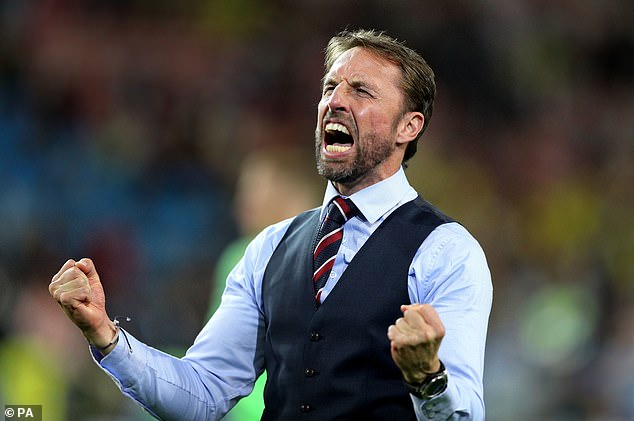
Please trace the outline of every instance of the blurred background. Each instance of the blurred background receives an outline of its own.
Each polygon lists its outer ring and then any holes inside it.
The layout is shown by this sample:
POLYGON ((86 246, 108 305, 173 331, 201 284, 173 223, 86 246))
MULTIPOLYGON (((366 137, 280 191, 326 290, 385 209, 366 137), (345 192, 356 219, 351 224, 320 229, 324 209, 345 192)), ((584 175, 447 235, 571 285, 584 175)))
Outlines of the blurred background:
POLYGON ((93 257, 105 285, 110 314, 132 317, 127 329, 153 346, 179 355, 189 346, 215 306, 227 260, 221 259, 267 224, 288 217, 270 202, 282 187, 294 191, 298 208, 318 206, 325 183, 314 174, 313 137, 325 44, 339 29, 365 27, 386 30, 420 52, 435 70, 438 89, 434 115, 407 173, 413 185, 428 199, 468 227, 486 250, 493 276, 494 298, 487 348, 485 386, 488 420, 633 420, 634 413, 634 9, 626 0, 341 1, 327 0, 138 1, 5 0, 0 3, 0 404, 43 404, 45 420, 147 420, 143 410, 121 396, 113 383, 91 362, 84 339, 48 295, 47 283, 67 258, 93 257))

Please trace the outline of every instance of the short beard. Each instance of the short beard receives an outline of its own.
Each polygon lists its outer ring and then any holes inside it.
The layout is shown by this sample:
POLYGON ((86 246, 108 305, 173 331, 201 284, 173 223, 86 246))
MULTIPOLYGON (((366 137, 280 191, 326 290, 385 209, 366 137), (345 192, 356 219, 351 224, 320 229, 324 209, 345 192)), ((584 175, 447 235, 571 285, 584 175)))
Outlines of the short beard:
POLYGON ((367 136, 364 143, 367 146, 364 148, 360 146, 360 141, 356 146, 356 154, 352 163, 347 165, 339 162, 328 163, 323 161, 321 156, 322 140, 318 129, 315 134, 315 144, 316 162, 318 174, 334 183, 351 184, 361 179, 371 172, 377 166, 391 156, 397 146, 385 139, 379 139, 375 134, 367 136))

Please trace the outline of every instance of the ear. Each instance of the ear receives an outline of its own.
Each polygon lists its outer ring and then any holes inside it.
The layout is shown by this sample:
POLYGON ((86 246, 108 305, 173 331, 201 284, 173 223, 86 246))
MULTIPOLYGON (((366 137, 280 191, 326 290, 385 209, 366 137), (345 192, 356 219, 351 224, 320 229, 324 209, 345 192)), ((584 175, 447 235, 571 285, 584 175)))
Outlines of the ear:
POLYGON ((415 139, 421 131, 423 127, 425 119, 422 113, 412 111, 404 114, 398 124, 397 139, 397 144, 405 144, 415 139))

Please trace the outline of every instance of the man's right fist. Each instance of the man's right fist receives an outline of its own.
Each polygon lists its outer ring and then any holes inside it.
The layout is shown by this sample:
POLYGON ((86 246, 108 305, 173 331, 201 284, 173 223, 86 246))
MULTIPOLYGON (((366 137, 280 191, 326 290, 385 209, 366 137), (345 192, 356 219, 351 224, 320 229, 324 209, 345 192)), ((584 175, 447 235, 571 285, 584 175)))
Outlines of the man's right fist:
POLYGON ((53 277, 49 286, 49 291, 51 295, 61 306, 65 313, 80 329, 89 342, 98 348, 102 348, 110 344, 117 332, 117 328, 107 315, 105 308, 105 297, 102 285, 92 260, 84 258, 77 262, 72 259, 68 260, 53 277))

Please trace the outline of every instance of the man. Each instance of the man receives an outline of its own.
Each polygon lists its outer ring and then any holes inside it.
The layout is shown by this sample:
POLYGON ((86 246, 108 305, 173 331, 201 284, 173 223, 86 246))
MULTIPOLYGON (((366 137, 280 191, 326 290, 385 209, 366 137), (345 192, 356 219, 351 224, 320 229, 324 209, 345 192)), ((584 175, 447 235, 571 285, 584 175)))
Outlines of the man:
POLYGON ((222 303, 183 358, 179 360, 144 345, 112 322, 106 313, 104 295, 95 266, 89 259, 67 261, 53 278, 48 290, 89 341, 95 360, 115 379, 121 390, 159 418, 185 420, 220 419, 240 397, 249 394, 256 377, 267 370, 263 420, 484 419, 482 380, 485 339, 492 297, 490 274, 483 252, 471 235, 461 226, 418 197, 404 175, 403 164, 416 152, 416 145, 431 116, 435 87, 432 70, 418 54, 386 35, 368 31, 344 32, 330 40, 326 52, 322 97, 319 104, 315 141, 318 172, 329 180, 322 207, 266 228, 251 242, 243 258, 228 277, 222 303))

